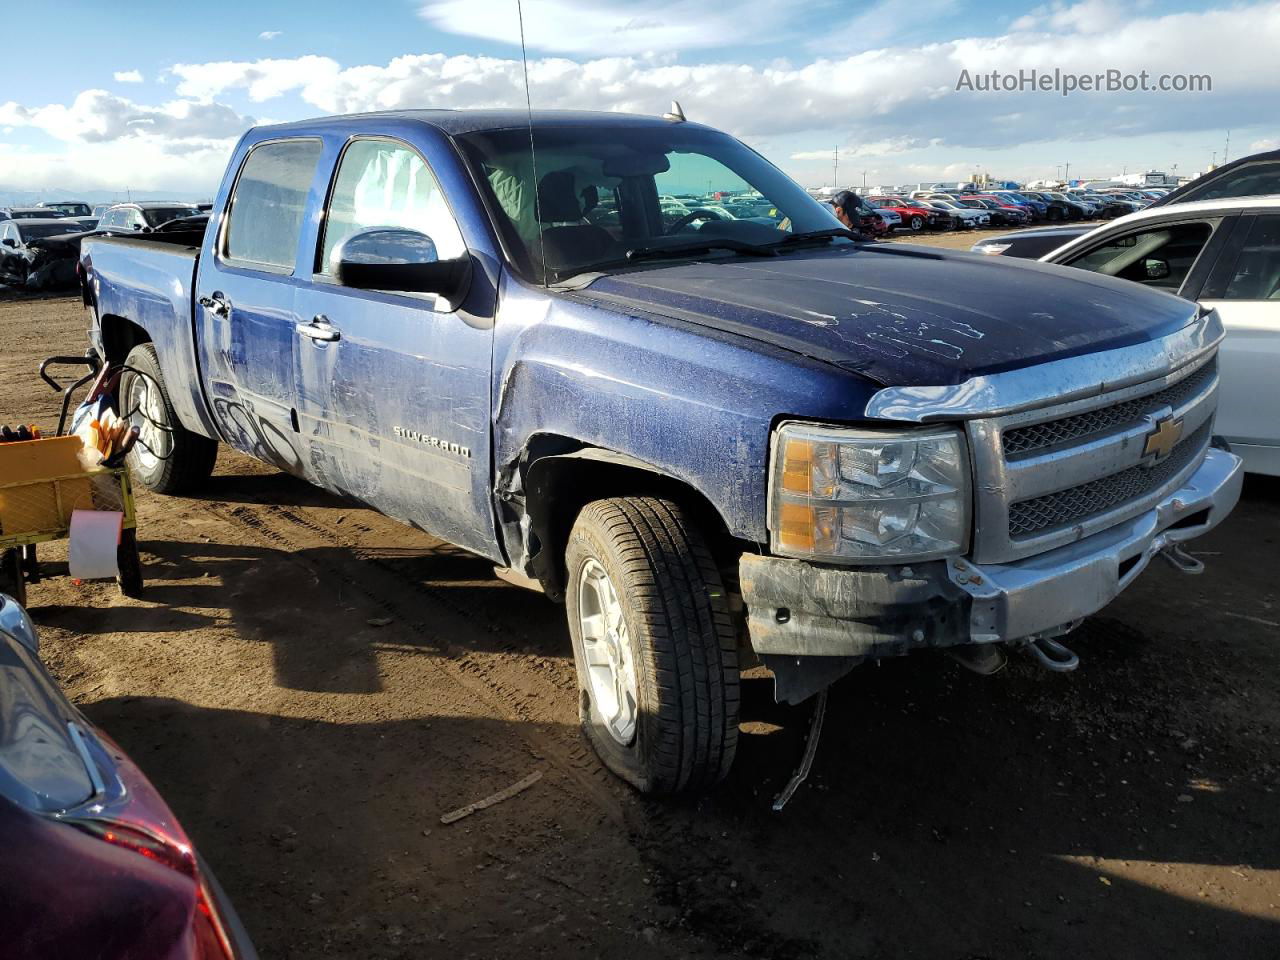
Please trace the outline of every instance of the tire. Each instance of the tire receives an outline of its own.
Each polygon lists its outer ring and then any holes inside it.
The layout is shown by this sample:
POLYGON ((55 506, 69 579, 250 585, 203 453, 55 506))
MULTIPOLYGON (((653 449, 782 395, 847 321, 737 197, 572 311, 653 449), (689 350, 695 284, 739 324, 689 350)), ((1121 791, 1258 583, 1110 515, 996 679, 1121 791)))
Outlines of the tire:
POLYGON ((119 592, 124 596, 137 599, 142 596, 144 582, 135 529, 124 529, 121 534, 121 538, 117 551, 117 562, 118 570, 117 581, 119 592))
POLYGON ((159 366, 155 349, 151 343, 142 343, 130 351, 125 364, 143 375, 127 370, 121 378, 119 397, 120 412, 142 428, 140 439, 126 457, 133 477, 150 490, 164 494, 176 494, 193 490, 211 475, 217 455, 217 442, 187 430, 179 423, 159 366))
POLYGON ((682 508, 667 499, 619 498, 591 502, 582 509, 570 534, 565 554, 569 580, 566 602, 578 679, 580 721, 586 736, 607 768, 645 794, 666 795, 709 788, 728 774, 738 740, 739 686, 736 639, 723 585, 707 545, 682 508), (607 608, 601 603, 602 575, 616 598, 613 639, 589 623, 599 610, 601 622, 608 622, 607 608), (609 696, 606 674, 625 675, 629 659, 631 683, 615 682, 612 690, 624 689, 624 696, 609 696), (614 710, 630 696, 632 705, 614 710), (612 660, 614 667, 600 666, 603 660, 612 660))
POLYGON ((0 551, 0 593, 8 594, 20 604, 25 606, 27 599, 26 582, 24 577, 22 551, 16 547, 0 551))
POLYGON ((918 215, 910 216, 909 222, 909 226, 912 231, 917 231, 921 230, 924 224, 924 218, 918 215))

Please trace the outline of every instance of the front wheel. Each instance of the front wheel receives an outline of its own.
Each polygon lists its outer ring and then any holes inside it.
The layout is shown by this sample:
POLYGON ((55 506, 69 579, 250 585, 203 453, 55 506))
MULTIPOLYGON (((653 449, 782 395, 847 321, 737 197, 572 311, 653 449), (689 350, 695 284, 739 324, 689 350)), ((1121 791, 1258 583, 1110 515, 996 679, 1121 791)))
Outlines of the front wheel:
POLYGON ((669 794, 710 787, 727 774, 735 754, 738 734, 739 688, 736 641, 723 586, 708 546, 683 509, 669 500, 645 497, 597 500, 583 508, 572 530, 565 553, 569 581, 566 602, 578 679, 580 718, 586 736, 606 766, 645 794, 669 794))
POLYGON ((177 419, 152 343, 143 343, 133 348, 128 355, 119 390, 119 410, 122 417, 139 427, 139 438, 126 458, 132 474, 143 486, 158 493, 173 494, 189 491, 211 476, 217 453, 217 442, 185 429, 177 419))
POLYGON ((913 231, 917 231, 921 230, 924 224, 924 218, 918 215, 910 217, 909 224, 909 228, 913 231))

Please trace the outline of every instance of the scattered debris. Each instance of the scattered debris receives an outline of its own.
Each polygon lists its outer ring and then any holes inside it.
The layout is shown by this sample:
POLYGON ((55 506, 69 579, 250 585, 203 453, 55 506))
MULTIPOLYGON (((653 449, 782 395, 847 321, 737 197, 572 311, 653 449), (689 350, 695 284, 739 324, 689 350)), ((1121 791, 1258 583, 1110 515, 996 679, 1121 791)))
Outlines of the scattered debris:
POLYGON ((393 622, 393 618, 389 617, 384 617, 380 618, 371 618, 366 621, 369 626, 376 627, 384 627, 391 624, 393 622))
POLYGON ((543 771, 535 771, 521 780, 504 789, 475 802, 441 816, 440 820, 441 824, 450 824, 471 815, 475 812, 497 804, 515 796, 541 779, 543 771))

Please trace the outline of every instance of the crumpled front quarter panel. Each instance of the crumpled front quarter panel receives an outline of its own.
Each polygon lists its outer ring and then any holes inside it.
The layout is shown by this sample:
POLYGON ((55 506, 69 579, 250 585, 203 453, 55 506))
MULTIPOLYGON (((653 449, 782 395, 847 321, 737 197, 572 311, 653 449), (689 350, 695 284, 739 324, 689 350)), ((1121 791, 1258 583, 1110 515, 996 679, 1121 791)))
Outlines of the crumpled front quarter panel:
POLYGON ((561 435, 636 458, 695 488, 715 506, 732 535, 762 543, 767 541, 766 506, 769 435, 775 420, 787 416, 846 421, 860 419, 874 387, 865 380, 782 350, 672 320, 574 301, 573 296, 526 285, 508 275, 505 281, 495 337, 494 417, 495 465, 499 475, 518 459, 529 440, 539 434, 561 435))

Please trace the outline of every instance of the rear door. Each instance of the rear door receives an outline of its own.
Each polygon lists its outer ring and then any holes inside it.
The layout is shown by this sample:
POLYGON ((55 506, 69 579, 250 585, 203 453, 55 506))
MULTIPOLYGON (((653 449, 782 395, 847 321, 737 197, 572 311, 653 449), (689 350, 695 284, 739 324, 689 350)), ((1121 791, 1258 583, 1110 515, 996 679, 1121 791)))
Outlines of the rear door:
POLYGON ((307 477, 319 485, 359 499, 388 514, 483 555, 499 559, 491 497, 489 407, 494 295, 489 286, 476 284, 464 305, 456 310, 436 295, 357 290, 341 286, 334 275, 342 241, 362 230, 378 227, 406 228, 429 236, 441 260, 468 255, 466 243, 444 194, 424 155, 405 141, 381 137, 355 137, 344 145, 329 192, 316 250, 312 250, 313 281, 297 295, 298 320, 309 327, 296 338, 299 426, 308 446, 307 477))
POLYGON ((1280 342, 1280 212, 1245 219, 1239 224, 1232 246, 1224 253, 1200 295, 1202 304, 1217 309, 1227 331, 1220 353, 1221 380, 1216 432, 1227 438, 1246 459, 1246 469, 1280 476, 1280 342))
POLYGON ((201 261, 196 284, 196 311, 213 416, 227 442, 250 455, 298 475, 305 472, 295 409, 295 296, 301 282, 297 269, 301 234, 323 147, 320 138, 302 137, 261 142, 248 151, 232 189, 213 249, 201 261))

